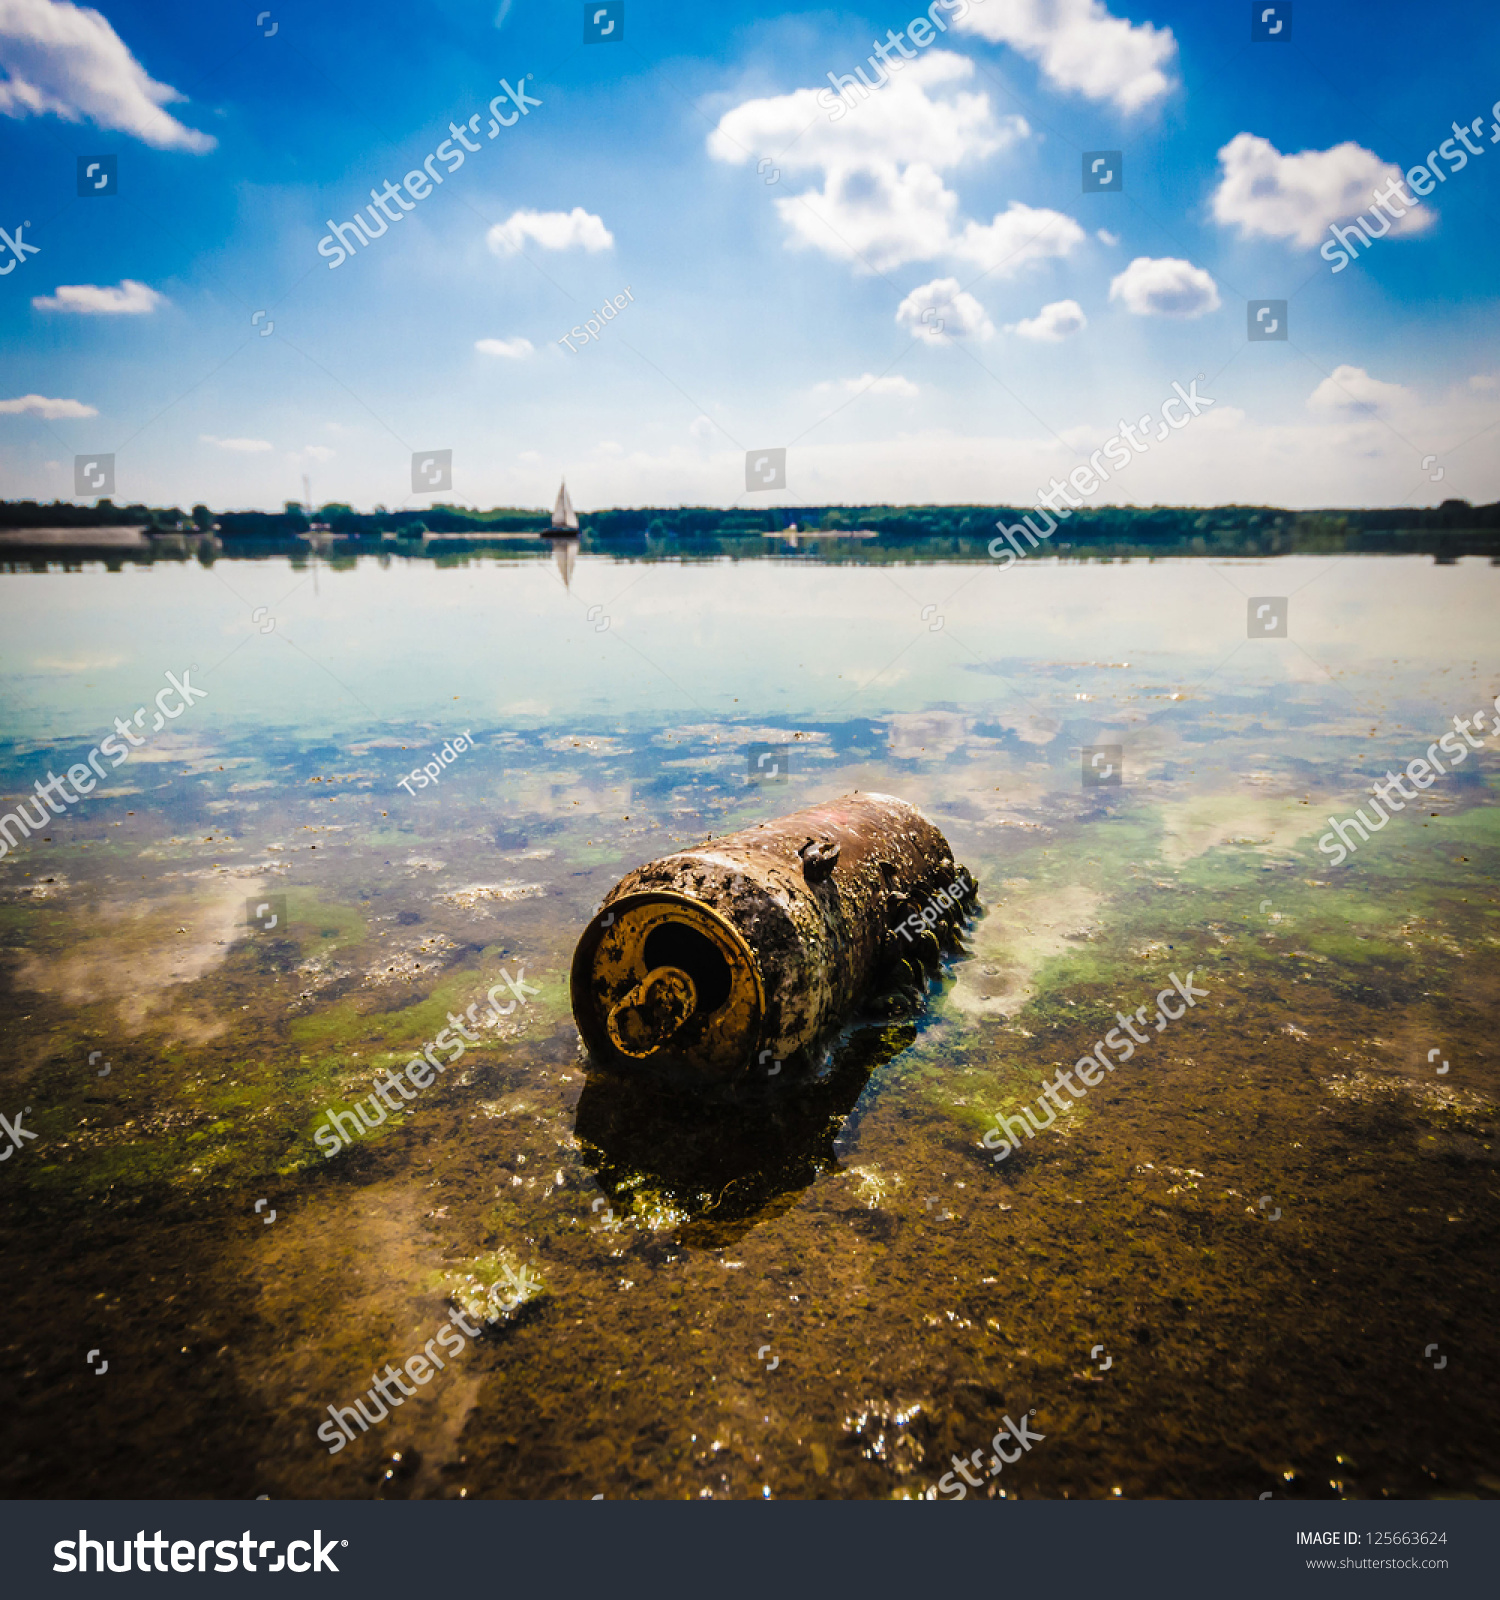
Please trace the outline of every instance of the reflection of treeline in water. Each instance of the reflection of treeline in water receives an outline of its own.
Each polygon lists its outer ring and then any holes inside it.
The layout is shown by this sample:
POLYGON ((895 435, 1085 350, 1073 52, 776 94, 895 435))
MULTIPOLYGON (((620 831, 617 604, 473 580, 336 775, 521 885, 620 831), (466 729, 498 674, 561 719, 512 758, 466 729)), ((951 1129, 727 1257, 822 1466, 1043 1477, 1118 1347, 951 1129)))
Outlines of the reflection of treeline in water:
MULTIPOLYGON (((1433 508, 1293 511, 1271 507, 1101 507, 1080 509, 1058 528, 1049 550, 1065 559, 1143 554, 1268 555, 1296 553, 1428 553, 1445 560, 1465 554, 1500 555, 1500 504, 1476 507, 1457 499, 1433 508)), ((643 553, 708 544, 746 554, 758 549, 783 553, 792 537, 802 546, 815 534, 824 556, 873 560, 914 553, 925 559, 971 558, 995 537, 997 522, 1016 522, 1029 507, 953 505, 949 506, 832 506, 801 508, 631 508, 579 513, 583 541, 643 553), (858 533, 863 538, 833 548, 828 540, 858 533)), ((167 551, 182 538, 211 539, 224 548, 330 539, 353 549, 398 545, 404 554, 444 552, 549 532, 550 513, 545 509, 501 508, 482 511, 447 505, 364 512, 333 502, 308 515, 295 501, 275 512, 119 506, 103 499, 95 504, 0 502, 0 529, 12 530, 6 543, 23 545, 25 528, 77 530, 76 545, 89 545, 89 528, 138 527, 167 551)))

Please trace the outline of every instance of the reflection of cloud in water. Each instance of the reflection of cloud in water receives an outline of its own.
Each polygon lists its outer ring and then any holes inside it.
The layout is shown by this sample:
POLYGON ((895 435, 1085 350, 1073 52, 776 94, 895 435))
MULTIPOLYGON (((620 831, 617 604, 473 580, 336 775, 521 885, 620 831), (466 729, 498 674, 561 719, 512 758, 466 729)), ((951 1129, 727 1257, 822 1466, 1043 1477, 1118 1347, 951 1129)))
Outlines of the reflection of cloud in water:
MULTIPOLYGON (((260 887, 258 878, 205 872, 205 886, 186 895, 173 893, 155 900, 103 901, 92 907, 66 952, 41 956, 28 951, 15 966, 16 982, 77 1007, 111 1000, 127 1033, 140 1033, 151 1015, 176 1003, 168 988, 197 981, 224 964, 235 938, 246 936, 244 901, 260 887)), ((201 1044, 224 1031, 226 1023, 196 1018, 180 1006, 169 1023, 169 1035, 201 1044)))
POLYGON ((972 959, 959 965, 950 1003, 966 1015, 1002 1020, 1015 1016, 1036 991, 1035 976, 1046 962, 1094 933, 1104 896, 1081 884, 1045 888, 1028 894, 1015 879, 1004 882, 999 896, 991 890, 986 896, 987 915, 973 928, 972 959))
POLYGON ((746 743, 792 744, 798 746, 828 743, 828 732, 817 730, 789 729, 783 726, 759 725, 748 723, 699 723, 661 729, 651 736, 651 744, 678 744, 715 743, 735 749, 746 743))
POLYGON ((974 720, 960 713, 945 711, 930 711, 919 713, 898 713, 886 719, 891 758, 901 760, 932 759, 983 746, 993 746, 995 741, 974 737, 970 732, 974 720))
POLYGON ((545 885, 537 883, 521 883, 517 884, 475 884, 440 894, 436 897, 461 909, 473 910, 486 901, 511 902, 544 896, 547 891, 545 885))
POLYGON ((1301 795, 1276 796, 1255 793, 1200 797, 1186 802, 1165 802, 1157 809, 1163 825, 1161 856, 1169 864, 1178 865, 1223 845, 1257 849, 1264 853, 1288 853, 1309 831, 1319 816, 1301 795))
POLYGON ((619 739, 611 736, 587 735, 560 735, 546 738, 541 741, 544 748, 555 753, 571 754, 575 750, 592 755, 608 755, 619 754, 625 747, 619 739))
POLYGON ((220 758, 214 747, 190 742, 186 737, 175 738, 164 732, 147 745, 131 749, 129 759, 131 763, 145 763, 158 764, 171 762, 196 763, 198 771, 215 770, 220 758))
POLYGON ((1057 735, 1061 728, 1060 722, 1053 718, 1040 716, 1032 711, 1017 715, 995 714, 989 720, 1013 733, 1025 743, 1044 745, 1050 743, 1057 735))

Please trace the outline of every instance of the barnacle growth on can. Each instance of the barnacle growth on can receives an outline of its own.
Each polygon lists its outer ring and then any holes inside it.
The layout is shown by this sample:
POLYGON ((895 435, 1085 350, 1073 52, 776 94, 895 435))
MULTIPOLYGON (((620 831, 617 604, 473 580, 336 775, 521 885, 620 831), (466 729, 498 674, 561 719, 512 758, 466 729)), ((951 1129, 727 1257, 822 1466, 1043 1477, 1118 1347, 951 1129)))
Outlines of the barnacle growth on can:
POLYGON ((845 1019, 858 1003, 895 988, 926 992, 926 979, 945 949, 953 950, 977 890, 965 868, 955 866, 946 838, 915 807, 890 795, 855 793, 670 855, 636 869, 614 887, 578 942, 571 971, 574 1017, 591 1055, 620 1068, 660 1067, 730 1084, 761 1064, 787 1062, 845 1019))

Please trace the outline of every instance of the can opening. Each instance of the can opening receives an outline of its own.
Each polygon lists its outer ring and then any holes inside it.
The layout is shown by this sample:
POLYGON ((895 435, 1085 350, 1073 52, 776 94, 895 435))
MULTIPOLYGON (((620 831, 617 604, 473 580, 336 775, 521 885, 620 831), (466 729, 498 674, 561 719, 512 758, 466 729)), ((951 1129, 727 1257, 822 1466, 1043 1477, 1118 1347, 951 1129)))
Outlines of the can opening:
POLYGON ((617 900, 593 922, 576 952, 572 980, 575 1014, 590 1050, 627 1061, 682 1067, 712 1077, 732 1077, 742 1070, 752 1055, 765 1006, 758 964, 738 931, 705 902, 670 892, 655 891, 617 900))
POLYGON ((653 929, 644 942, 643 953, 648 968, 668 967, 678 969, 690 977, 696 991, 697 1009, 707 1014, 717 1011, 729 998, 732 985, 730 969, 722 953, 703 933, 685 923, 673 921, 664 923, 653 929))

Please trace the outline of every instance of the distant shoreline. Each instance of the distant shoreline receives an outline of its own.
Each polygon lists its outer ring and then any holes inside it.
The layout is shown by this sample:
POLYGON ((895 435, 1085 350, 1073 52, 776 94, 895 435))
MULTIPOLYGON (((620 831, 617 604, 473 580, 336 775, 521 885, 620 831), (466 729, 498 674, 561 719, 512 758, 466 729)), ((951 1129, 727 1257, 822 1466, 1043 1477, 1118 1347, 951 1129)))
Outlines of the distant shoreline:
MULTIPOLYGON (((371 555, 440 562, 488 553, 547 558, 557 542, 543 513, 531 528, 500 527, 480 520, 457 529, 411 528, 415 516, 392 527, 369 528, 382 514, 369 514, 346 528, 287 527, 282 519, 264 513, 223 513, 210 528, 176 528, 132 520, 24 525, 6 521, 0 505, 0 570, 45 569, 61 561, 125 565, 286 557, 299 567, 315 557, 334 569, 371 555)), ((1044 559, 1068 562, 1172 558, 1260 559, 1280 555, 1421 555, 1446 565, 1468 556, 1500 562, 1500 523, 1491 507, 1418 512, 1380 511, 1303 513, 1232 508, 1190 512, 1160 508, 1079 513, 1044 559)), ((778 528, 746 525, 731 512, 653 513, 647 528, 608 527, 585 515, 576 545, 584 553, 627 555, 640 559, 801 559, 862 563, 987 561, 986 547, 1005 508, 838 508, 849 526, 778 528)))
MULTIPOLYGON (((96 503, 0 501, 0 541, 7 546, 100 547, 195 541, 211 534, 226 548, 247 541, 377 548, 439 542, 502 542, 554 537, 549 510, 505 507, 481 511, 446 504, 360 512, 344 503, 329 503, 311 513, 292 501, 280 512, 116 505, 106 499, 96 503)), ((1392 548, 1391 536, 1431 535, 1460 536, 1466 548, 1487 553, 1500 528, 1500 503, 1475 507, 1458 499, 1432 507, 1331 508, 1296 510, 1272 506, 1098 506, 1079 509, 1058 532, 1072 549, 1189 547, 1194 553, 1241 548, 1276 554, 1288 549, 1392 548)), ((873 505, 746 507, 612 508, 578 514, 584 544, 792 538, 856 538, 882 543, 957 539, 988 544, 999 523, 1016 521, 1021 511, 1010 505, 873 505)))

